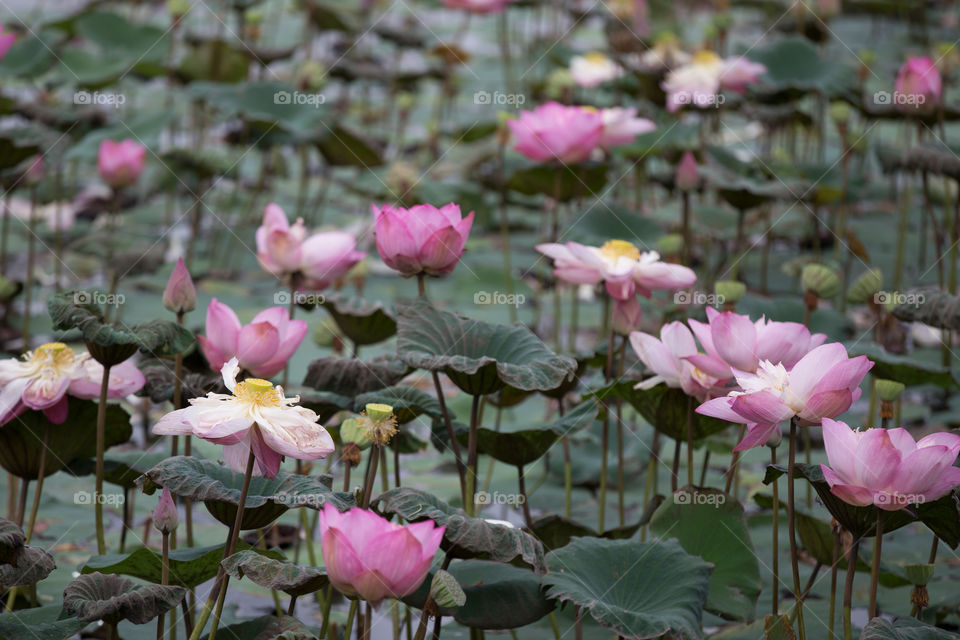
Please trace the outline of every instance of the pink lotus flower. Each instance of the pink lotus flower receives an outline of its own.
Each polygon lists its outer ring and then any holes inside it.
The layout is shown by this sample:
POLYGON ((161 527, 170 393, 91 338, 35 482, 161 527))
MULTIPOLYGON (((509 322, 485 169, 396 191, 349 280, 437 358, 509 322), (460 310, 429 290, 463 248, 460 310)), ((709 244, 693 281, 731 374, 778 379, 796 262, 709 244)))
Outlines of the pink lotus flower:
POLYGON ((423 274, 439 277, 452 272, 461 257, 474 220, 474 211, 463 217, 459 205, 451 203, 438 209, 430 204, 417 205, 408 209, 386 205, 380 208, 373 205, 372 209, 376 224, 376 237, 378 252, 386 264, 406 277, 423 274))
POLYGON ((548 102, 531 111, 523 111, 518 119, 510 120, 508 124, 516 141, 515 150, 533 160, 539 162, 555 162, 574 164, 587 160, 600 141, 603 131, 603 121, 599 111, 576 106, 567 106, 554 102, 548 102))
POLYGON ((102 178, 110 187, 117 189, 129 186, 136 182, 144 169, 146 148, 132 139, 126 139, 120 142, 105 139, 101 142, 98 153, 98 169, 102 178))
MULTIPOLYGON (((63 424, 68 412, 68 395, 83 399, 99 398, 104 367, 90 357, 88 353, 76 354, 64 343, 56 342, 45 344, 23 355, 23 359, 9 359, 0 361, 0 427, 27 410, 43 411, 48 419, 55 424, 63 424)), ((111 368, 107 396, 112 399, 125 397, 139 390, 145 383, 144 377, 130 359, 111 368)))
POLYGON ((883 510, 894 511, 913 504, 933 501, 947 494, 960 483, 960 468, 952 466, 960 450, 960 436, 949 433, 934 433, 917 441, 903 428, 888 429, 876 428, 856 432, 843 422, 823 418, 823 435, 829 466, 820 465, 833 494, 849 504, 860 506, 875 505, 883 510))
POLYGON ((675 178, 675 184, 676 188, 682 191, 690 191, 694 190, 699 186, 700 180, 699 169, 695 157, 691 151, 686 150, 677 166, 675 178))
POLYGON ((537 245, 536 249, 554 260, 554 272, 557 278, 573 284, 597 284, 603 281, 608 292, 614 299, 625 300, 637 294, 649 297, 654 289, 674 290, 692 285, 696 280, 696 274, 688 267, 661 262, 657 252, 641 252, 631 243, 620 240, 612 240, 599 247, 592 247, 573 242, 564 244, 548 243, 537 245))
POLYGON ((745 57, 740 56, 728 58, 724 61, 723 67, 719 79, 720 88, 738 93, 743 93, 748 85, 757 82, 760 76, 767 72, 767 68, 762 64, 753 62, 745 57))
POLYGON ((710 370, 715 375, 728 378, 733 375, 732 369, 751 373, 756 371, 761 361, 781 364, 789 371, 806 354, 823 343, 826 338, 825 334, 811 334, 804 325, 792 322, 775 322, 761 318, 755 322, 746 316, 730 312, 720 312, 708 306, 706 312, 708 320, 706 324, 693 319, 689 320, 690 326, 708 355, 713 357, 709 363, 703 361, 702 366, 713 366, 719 360, 725 369, 710 370))
POLYGON ((0 25, 0 61, 4 58, 9 50, 17 39, 17 34, 13 32, 7 31, 5 25, 0 25))
POLYGON ((231 395, 210 393, 205 397, 191 399, 189 407, 168 413, 153 427, 152 432, 159 435, 193 435, 224 446, 224 460, 230 468, 244 473, 252 449, 256 463, 252 474, 272 478, 277 475, 284 456, 302 460, 313 460, 323 458, 334 450, 333 438, 318 422, 318 416, 313 411, 297 405, 300 397, 286 398, 282 388, 262 379, 251 378, 237 383, 240 367, 237 358, 232 358, 221 370, 225 386, 231 391, 231 395))
POLYGON ((257 377, 270 378, 282 370, 300 345, 307 331, 307 323, 301 320, 291 320, 288 311, 282 307, 273 307, 258 313, 249 325, 242 325, 234 311, 228 306, 213 298, 207 310, 206 321, 206 336, 198 336, 201 348, 213 370, 221 370, 225 363, 232 358, 237 358, 242 369, 257 377))
POLYGON ((194 310, 196 306, 196 290, 191 277, 182 258, 178 258, 164 291, 162 299, 165 308, 174 313, 184 313, 194 310))
POLYGON ((413 592, 423 583, 442 540, 446 528, 428 520, 407 525, 392 523, 369 510, 355 507, 342 514, 333 505, 326 503, 320 514, 320 529, 323 560, 330 582, 343 594, 365 600, 376 606, 385 598, 400 598, 413 592))
POLYGON ((896 80, 894 105, 903 111, 915 108, 931 109, 940 103, 942 92, 942 79, 935 63, 928 57, 910 57, 899 70, 896 80))
POLYGON ((631 345, 641 360, 655 375, 637 384, 635 388, 648 389, 661 383, 673 388, 679 388, 689 395, 702 400, 722 392, 723 379, 712 375, 692 362, 692 357, 698 355, 697 347, 693 336, 689 329, 680 322, 675 321, 664 325, 661 329, 659 340, 654 336, 641 332, 632 332, 629 337, 631 345))
POLYGON ((498 13, 504 10, 513 0, 443 0, 444 7, 454 9, 459 9, 478 14, 498 13))
POLYGON ((271 274, 278 276, 296 275, 301 286, 310 289, 323 289, 344 278, 351 268, 366 256, 366 252, 356 251, 356 238, 351 234, 344 232, 321 232, 308 236, 302 219, 298 219, 293 225, 289 224, 285 213, 277 204, 271 203, 265 207, 263 223, 256 231, 257 257, 262 267, 271 274))
POLYGON ((632 143, 637 136, 655 130, 656 126, 650 119, 636 117, 637 109, 632 107, 628 108, 613 107, 602 109, 601 114, 603 128, 599 145, 606 149, 613 147, 632 143))
POLYGON ((823 417, 833 418, 847 410, 861 396, 860 383, 874 363, 863 356, 849 358, 843 344, 831 343, 816 347, 800 359, 789 372, 783 364, 761 361, 755 374, 733 369, 741 391, 731 391, 727 396, 710 400, 699 406, 696 411, 701 414, 748 425, 748 433, 734 450, 739 451, 763 445, 779 428, 779 423, 796 417, 809 424, 819 424, 823 417))
POLYGON ((687 105, 701 108, 717 106, 717 93, 722 89, 743 93, 748 84, 755 83, 766 70, 765 66, 742 57, 735 57, 724 60, 711 51, 700 51, 687 63, 669 72, 662 84, 663 89, 667 95, 667 110, 673 112, 687 105))

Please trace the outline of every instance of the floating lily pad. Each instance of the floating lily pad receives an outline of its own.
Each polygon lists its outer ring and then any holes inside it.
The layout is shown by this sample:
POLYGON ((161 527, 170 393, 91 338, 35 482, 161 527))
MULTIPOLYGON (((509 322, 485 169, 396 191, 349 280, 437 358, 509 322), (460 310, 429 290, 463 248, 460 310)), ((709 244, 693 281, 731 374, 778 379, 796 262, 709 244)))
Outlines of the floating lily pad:
POLYGON ((77 578, 66 587, 63 598, 63 610, 70 615, 75 614, 80 621, 89 622, 100 620, 113 625, 125 619, 136 624, 144 624, 161 614, 176 608, 184 598, 187 590, 178 586, 165 586, 156 584, 144 585, 136 585, 130 580, 120 576, 97 573, 91 573, 77 578))
POLYGON ((544 585, 548 587, 548 597, 564 602, 569 601, 590 613, 597 622, 624 638, 634 640, 657 638, 667 635, 684 640, 701 639, 702 611, 708 595, 711 565, 688 553, 676 542, 640 542, 633 540, 610 540, 598 538, 579 538, 562 548, 547 553, 548 572, 543 578, 544 585))
POLYGON ((742 506, 733 498, 716 489, 686 486, 669 496, 652 517, 650 531, 665 539, 676 538, 687 552, 713 564, 714 568, 710 578, 710 589, 706 605, 707 610, 727 619, 749 621, 755 617, 757 603, 762 587, 759 564, 749 535, 742 506), (696 496, 696 500, 684 501, 677 499, 696 496), (711 531, 710 535, 704 535, 704 531, 711 531))
POLYGON ((383 513, 396 514, 408 522, 417 522, 429 519, 446 528, 441 547, 451 557, 469 559, 487 559, 509 563, 518 557, 539 572, 543 569, 543 547, 535 537, 520 529, 490 522, 481 518, 467 516, 462 510, 454 508, 432 495, 412 488, 402 487, 385 492, 377 498, 377 509, 383 513))
POLYGON ((473 395, 483 395, 497 391, 506 384, 522 390, 549 390, 560 385, 576 371, 576 360, 553 353, 532 333, 524 327, 486 323, 439 310, 423 299, 398 306, 398 356, 410 366, 444 373, 462 390, 473 395))
MULTIPOLYGON (((538 575, 528 569, 521 568, 506 564, 480 560, 468 560, 451 564, 448 570, 461 586, 467 599, 462 606, 448 609, 441 608, 441 614, 451 616, 459 623, 465 626, 490 630, 515 629, 535 622, 551 612, 556 605, 546 598, 538 575)), ((432 570, 418 590, 402 599, 409 605, 419 608, 424 606, 434 573, 432 570)))
POLYGON ((246 577, 259 586, 274 590, 281 590, 291 596, 299 596, 309 594, 324 588, 330 583, 325 571, 312 567, 285 562, 281 554, 279 558, 268 557, 253 550, 247 550, 236 553, 223 561, 223 566, 229 575, 239 579, 246 577))
POLYGON ((325 297, 322 305, 330 314, 342 334, 348 338, 356 345, 367 345, 379 343, 393 336, 397 330, 395 318, 393 312, 380 302, 370 302, 358 297, 348 297, 336 294, 325 297))
MULTIPOLYGON (((169 551, 169 584, 181 586, 192 589, 216 576, 225 546, 221 545, 176 549, 169 551)), ((142 547, 132 552, 124 554, 111 554, 91 557, 80 570, 82 574, 95 573, 126 575, 154 583, 161 583, 162 557, 160 553, 154 550, 142 547)), ((253 550, 246 542, 239 540, 237 546, 241 553, 250 553, 270 559, 283 559, 283 553, 267 550, 253 550)))

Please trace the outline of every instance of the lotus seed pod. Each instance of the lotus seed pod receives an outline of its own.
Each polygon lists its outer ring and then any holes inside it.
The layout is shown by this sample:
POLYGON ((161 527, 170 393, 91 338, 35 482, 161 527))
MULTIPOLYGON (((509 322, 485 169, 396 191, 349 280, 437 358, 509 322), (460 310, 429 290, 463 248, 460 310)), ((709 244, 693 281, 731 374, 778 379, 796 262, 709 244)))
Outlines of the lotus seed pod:
POLYGON ((173 18, 180 18, 186 14, 190 9, 190 0, 168 0, 166 4, 167 11, 173 18))
POLYGON ((913 585, 918 586, 927 585, 934 576, 935 568, 935 564, 918 563, 920 564, 909 564, 904 566, 904 572, 907 578, 913 585))
POLYGON ((546 80, 546 93, 552 97, 559 97, 566 91, 573 89, 575 84, 572 74, 567 68, 560 68, 550 73, 546 80))
POLYGON ((321 323, 317 324, 312 334, 313 339, 315 344, 322 347, 331 347, 340 339, 338 330, 335 321, 331 318, 327 316, 321 323))
POLYGON ((840 101, 835 101, 830 104, 829 111, 829 115, 832 120, 837 123, 846 123, 849 119, 851 111, 851 107, 846 102, 840 101))
POLYGON ((666 256, 679 254, 683 248, 683 236, 679 234, 667 234, 659 237, 657 244, 657 249, 661 254, 666 256))
POLYGON ((445 570, 438 570, 431 581, 430 595, 433 601, 442 609, 446 609, 463 606, 466 601, 466 596, 462 588, 455 577, 445 570))
POLYGON ((719 281, 715 283, 714 292, 720 304, 734 304, 743 298, 746 292, 746 284, 736 281, 719 281))
POLYGON ((340 429, 340 438, 343 443, 351 443, 361 449, 367 449, 373 442, 367 422, 363 417, 359 418, 350 418, 342 422, 340 429))
POLYGON ((905 388, 905 384, 891 380, 883 379, 879 379, 875 381, 876 386, 876 390, 881 401, 888 402, 893 402, 897 400, 905 388))
POLYGON ((840 292, 841 284, 840 280, 833 270, 821 264, 808 264, 803 269, 801 277, 802 285, 804 291, 811 291, 816 294, 819 298, 833 298, 840 292))
POLYGON ((857 278, 851 285, 848 291, 847 298, 849 302, 857 304, 868 303, 883 286, 883 275, 881 270, 877 268, 869 270, 857 278))

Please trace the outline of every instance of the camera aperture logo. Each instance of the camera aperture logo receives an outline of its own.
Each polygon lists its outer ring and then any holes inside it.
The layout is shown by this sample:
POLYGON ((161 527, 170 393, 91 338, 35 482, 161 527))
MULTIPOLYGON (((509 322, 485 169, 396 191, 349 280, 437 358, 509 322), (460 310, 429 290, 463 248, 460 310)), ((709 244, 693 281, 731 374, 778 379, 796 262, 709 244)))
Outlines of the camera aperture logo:
POLYGON ((99 504, 107 506, 122 506, 125 502, 125 495, 122 493, 104 493, 96 494, 86 491, 78 491, 74 493, 73 500, 74 504, 79 505, 86 505, 99 504))
POLYGON ((518 93, 506 93, 498 91, 490 92, 482 90, 474 92, 474 104, 479 105, 505 106, 518 108, 525 104, 526 100, 525 95, 518 93))
POLYGON ((326 500, 325 494, 315 493, 298 494, 283 492, 272 496, 272 500, 277 503, 291 508, 296 507, 322 508, 326 500))
POLYGON ((126 96, 121 93, 114 93, 106 92, 81 90, 74 93, 73 98, 73 104, 83 106, 109 106, 119 109, 126 101, 126 96))

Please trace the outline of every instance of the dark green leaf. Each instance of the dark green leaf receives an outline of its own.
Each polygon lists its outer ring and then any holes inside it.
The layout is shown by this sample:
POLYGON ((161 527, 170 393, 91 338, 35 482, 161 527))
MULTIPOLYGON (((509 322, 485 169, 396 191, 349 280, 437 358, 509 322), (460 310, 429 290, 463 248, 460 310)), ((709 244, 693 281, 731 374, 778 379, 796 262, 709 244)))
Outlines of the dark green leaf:
POLYGON ((608 166, 601 164, 570 166, 563 164, 543 164, 535 166, 517 169, 508 179, 507 188, 528 195, 543 195, 564 202, 580 197, 590 200, 600 195, 607 181, 608 166))
POLYGON ((277 558, 267 557, 253 550, 247 550, 236 553, 223 561, 223 566, 229 575, 239 579, 246 577, 256 584, 267 589, 280 590, 292 596, 300 596, 315 592, 326 587, 329 583, 326 572, 312 567, 299 565, 284 561, 283 557, 277 558))
POLYGON ((661 384, 645 390, 634 388, 635 382, 627 381, 612 384, 593 393, 601 401, 619 397, 630 403, 659 432, 675 440, 686 440, 688 419, 692 422, 694 440, 698 441, 706 437, 722 431, 729 427, 729 423, 710 417, 701 415, 690 409, 690 398, 679 389, 671 388, 661 384))
POLYGON ((84 629, 90 623, 79 621, 76 616, 62 617, 62 605, 57 604, 35 608, 15 611, 0 615, 0 636, 6 640, 64 640, 75 635, 84 629))
POLYGON ((351 358, 323 357, 310 363, 303 384, 319 391, 328 392, 351 398, 363 393, 379 390, 394 385, 409 373, 407 366, 399 360, 381 358, 368 362, 351 358))
POLYGON ((68 585, 64 592, 63 609, 69 615, 75 614, 80 621, 89 622, 100 620, 114 624, 127 619, 135 624, 144 624, 161 614, 178 606, 186 593, 186 589, 178 586, 146 585, 136 585, 128 579, 120 576, 97 573, 91 573, 77 578, 68 585))
POLYGON ((894 380, 907 386, 927 384, 932 384, 948 389, 953 389, 960 383, 954 376, 949 368, 935 364, 924 362, 909 356, 888 353, 881 345, 864 343, 851 345, 850 356, 865 355, 875 363, 871 373, 875 378, 894 380))
POLYGON ((341 125, 335 125, 331 128, 325 127, 317 144, 320 152, 331 166, 342 166, 370 168, 379 166, 383 164, 382 152, 371 141, 365 140, 359 135, 341 125))
POLYGON ((15 558, 17 553, 22 547, 25 541, 25 536, 22 530, 17 524, 10 520, 4 518, 0 518, 0 564, 5 564, 9 563, 15 558))
POLYGON ((958 635, 922 622, 914 618, 904 617, 892 622, 880 617, 874 617, 863 629, 860 640, 955 640, 960 638, 958 635))

